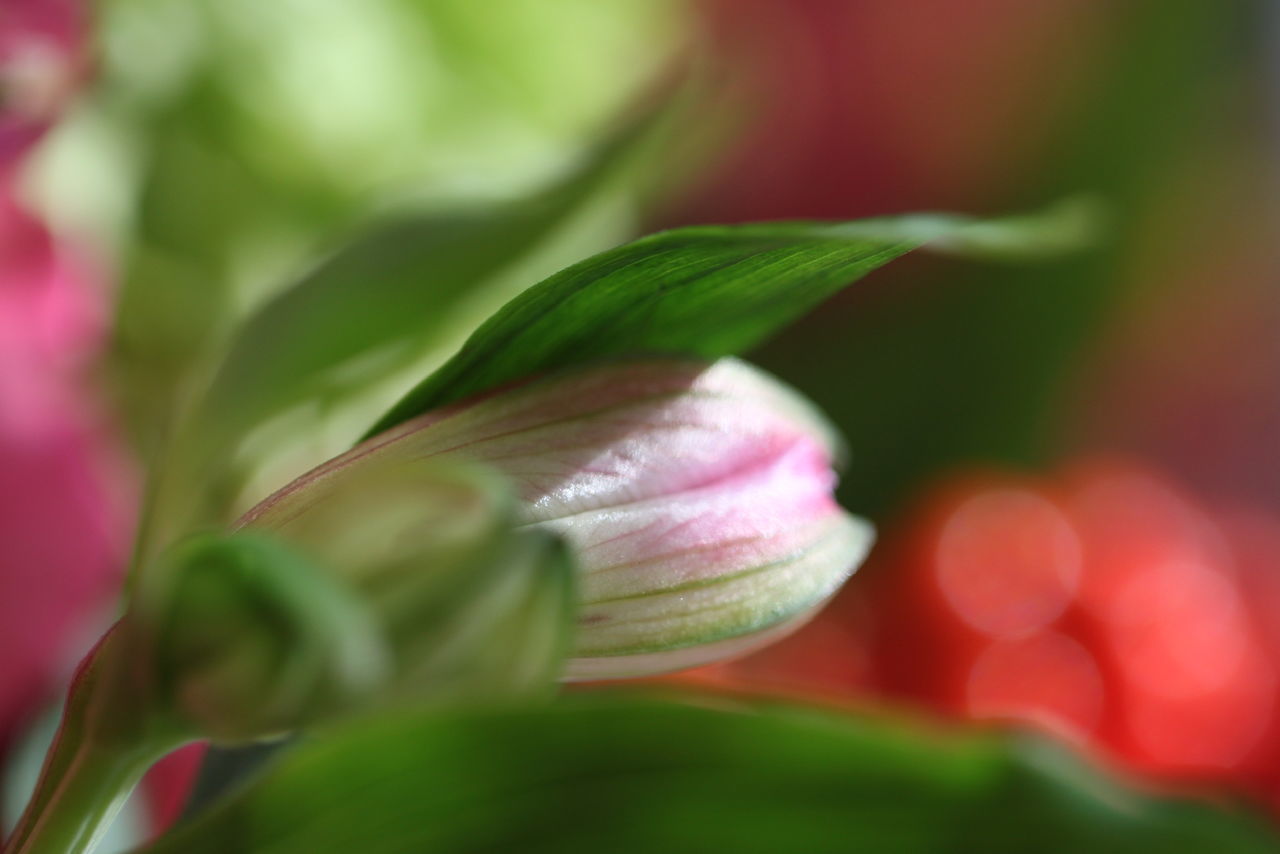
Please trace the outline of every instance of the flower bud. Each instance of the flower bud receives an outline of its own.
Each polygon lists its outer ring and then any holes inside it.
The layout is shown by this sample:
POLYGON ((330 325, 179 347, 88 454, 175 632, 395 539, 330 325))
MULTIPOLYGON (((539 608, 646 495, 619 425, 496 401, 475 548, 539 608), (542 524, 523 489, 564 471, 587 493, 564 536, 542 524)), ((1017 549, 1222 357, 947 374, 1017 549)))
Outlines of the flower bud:
POLYGON ((260 535, 245 533, 230 537, 200 536, 180 544, 166 556, 160 590, 153 585, 144 603, 142 625, 147 627, 161 699, 172 712, 215 740, 236 741, 275 735, 357 704, 381 684, 387 671, 387 656, 378 628, 360 603, 297 552, 260 535))
POLYGON ((413 466, 424 460, 463 460, 487 465, 510 478, 519 500, 518 524, 559 534, 571 544, 580 569, 578 634, 567 678, 620 678, 683 668, 737 655, 781 637, 801 625, 855 569, 873 540, 869 526, 845 513, 833 500, 836 436, 821 416, 796 393, 740 361, 728 359, 711 364, 670 359, 613 363, 551 376, 494 392, 415 419, 375 437, 299 479, 248 515, 260 521, 285 494, 296 500, 316 489, 335 490, 367 466, 413 466))
POLYGON ((562 541, 546 531, 512 531, 512 499, 501 479, 475 465, 428 460, 393 465, 374 459, 362 465, 336 469, 298 489, 286 489, 264 502, 229 536, 201 536, 178 544, 149 578, 135 619, 146 637, 163 706, 204 735, 223 742, 266 737, 377 703, 405 697, 441 702, 525 697, 549 690, 561 674, 572 612, 573 566, 562 541))
POLYGON ((470 698, 535 692, 558 679, 565 650, 560 647, 573 602, 565 601, 572 588, 572 563, 559 539, 543 531, 513 532, 514 503, 505 481, 482 466, 445 460, 402 460, 356 456, 296 481, 253 509, 238 525, 246 530, 269 531, 335 571, 366 606, 378 624, 393 657, 390 692, 440 698, 465 695, 470 698))
POLYGON ((327 466, 285 487, 247 513, 234 527, 265 531, 280 536, 318 562, 331 567, 390 617, 414 599, 431 596, 431 589, 445 585, 473 565, 491 560, 511 525, 514 506, 506 482, 479 466, 428 460, 398 461, 372 457, 327 466))

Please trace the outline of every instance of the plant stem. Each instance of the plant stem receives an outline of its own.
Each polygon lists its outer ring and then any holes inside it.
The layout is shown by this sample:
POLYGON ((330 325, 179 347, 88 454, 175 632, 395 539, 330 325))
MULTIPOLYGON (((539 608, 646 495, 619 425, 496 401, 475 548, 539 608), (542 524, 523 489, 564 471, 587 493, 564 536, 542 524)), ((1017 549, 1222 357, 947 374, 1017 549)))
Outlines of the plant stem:
POLYGON ((159 725, 149 709, 137 707, 146 700, 122 676, 127 675, 124 634, 118 624, 89 654, 73 679, 60 728, 46 759, 36 789, 4 850, 4 854, 78 854, 92 850, 140 778, 154 761, 185 741, 176 730, 159 725))
POLYGON ((104 749, 91 742, 74 746, 74 754, 63 763, 57 779, 42 778, 40 788, 6 848, 6 854, 78 854, 92 850, 115 816, 142 775, 159 754, 153 751, 120 751, 104 749))

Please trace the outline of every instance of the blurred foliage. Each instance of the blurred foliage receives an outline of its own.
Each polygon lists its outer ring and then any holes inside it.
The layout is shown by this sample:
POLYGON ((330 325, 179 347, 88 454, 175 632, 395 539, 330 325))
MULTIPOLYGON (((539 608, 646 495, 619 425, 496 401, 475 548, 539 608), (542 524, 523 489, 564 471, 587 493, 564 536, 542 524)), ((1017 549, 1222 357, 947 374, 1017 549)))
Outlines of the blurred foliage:
MULTIPOLYGON (((99 84, 85 110, 93 119, 68 125, 68 134, 85 125, 117 142, 122 198, 111 208, 122 220, 100 230, 124 236, 118 250, 123 266, 115 354, 126 411, 143 447, 153 446, 190 379, 237 318, 373 214, 520 195, 567 168, 600 129, 669 59, 675 31, 674 3, 504 0, 482 6, 457 0, 337 0, 326 2, 111 0, 97 10, 103 57, 99 84), (548 38, 570 30, 574 39, 548 38)), ((102 151, 64 142, 61 150, 100 157, 102 151)))
POLYGON ((501 0, 501 11, 454 0, 341 0, 276 4, 110 0, 97 10, 101 65, 96 86, 52 142, 39 172, 55 213, 74 195, 82 201, 79 227, 115 255, 121 280, 109 369, 123 422, 152 468, 136 560, 139 565, 193 526, 224 523, 271 489, 348 447, 371 418, 458 345, 476 322, 529 283, 631 234, 635 201, 650 193, 674 85, 655 86, 671 67, 680 30, 678 3, 501 0), (548 37, 571 29, 571 40, 548 37))
POLYGON ((365 230, 293 285, 273 297, 234 331, 225 357, 196 416, 204 422, 200 427, 232 438, 282 410, 314 397, 330 401, 358 392, 444 342, 453 343, 459 328, 470 328, 468 313, 484 294, 482 286, 503 270, 529 255, 593 195, 642 137, 653 116, 647 113, 615 133, 560 182, 542 191, 504 203, 406 214, 365 230))
POLYGON ((905 723, 785 709, 721 709, 620 697, 580 697, 549 708, 437 716, 406 714, 366 719, 295 748, 251 786, 144 850, 151 853, 240 851, 246 854, 350 850, 369 852, 595 851, 896 852, 1081 852, 1262 852, 1275 850, 1276 839, 1257 817, 1195 803, 1154 798, 1103 779, 1092 769, 1041 742, 984 735, 945 735, 905 723))

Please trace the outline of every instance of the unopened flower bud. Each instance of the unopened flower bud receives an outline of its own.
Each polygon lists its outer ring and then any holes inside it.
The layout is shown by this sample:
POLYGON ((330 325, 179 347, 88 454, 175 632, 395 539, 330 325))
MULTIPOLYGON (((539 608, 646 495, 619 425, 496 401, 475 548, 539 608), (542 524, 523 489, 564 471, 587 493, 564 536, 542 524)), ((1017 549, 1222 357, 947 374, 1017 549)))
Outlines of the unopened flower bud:
POLYGON ((229 536, 204 535, 179 544, 151 576, 135 618, 148 638, 163 705, 202 734, 221 742, 267 737, 401 696, 441 702, 527 696, 548 690, 561 674, 572 612, 573 566, 562 542, 547 531, 512 531, 513 500, 502 479, 472 464, 424 460, 395 465, 373 460, 308 481, 304 488, 284 490, 259 507, 229 536))
POLYGON ((249 533, 229 537, 201 536, 180 544, 165 558, 162 592, 153 590, 143 609, 143 621, 151 635, 156 677, 165 705, 204 734, 221 741, 238 741, 280 733, 355 705, 382 683, 389 664, 380 632, 363 606, 306 558, 273 540, 249 533))
POLYGON ((374 456, 366 459, 356 457, 302 477, 255 507, 238 522, 235 528, 265 531, 277 535, 341 575, 345 581, 358 588, 389 618, 439 587, 453 582, 457 574, 492 558, 511 525, 514 508, 508 485, 498 476, 479 466, 431 460, 394 461, 374 456))
POLYGON ((508 476, 519 498, 518 524, 558 533, 571 544, 580 570, 578 633, 567 678, 616 678, 673 670, 734 656, 779 638, 802 624, 857 567, 873 539, 869 526, 844 512, 833 500, 835 434, 819 413, 796 393, 741 362, 729 359, 711 363, 677 360, 618 362, 551 376, 491 393, 404 423, 307 474, 248 515, 261 521, 284 496, 295 502, 317 489, 335 491, 366 467, 414 466, 428 459, 480 462, 508 476))
POLYGON ((401 460, 356 455, 296 481, 249 512, 238 524, 243 529, 269 531, 330 567, 351 587, 375 618, 394 658, 390 692, 441 697, 527 694, 553 682, 560 675, 565 625, 573 603, 565 600, 573 586, 571 561, 558 539, 546 532, 513 532, 515 505, 506 481, 487 469, 470 463, 439 460, 401 460))

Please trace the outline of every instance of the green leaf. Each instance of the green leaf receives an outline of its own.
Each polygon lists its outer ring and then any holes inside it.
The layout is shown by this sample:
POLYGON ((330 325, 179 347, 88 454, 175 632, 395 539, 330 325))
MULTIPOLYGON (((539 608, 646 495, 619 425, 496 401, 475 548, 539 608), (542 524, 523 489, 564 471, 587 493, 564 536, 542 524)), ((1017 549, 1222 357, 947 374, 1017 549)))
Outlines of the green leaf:
POLYGON ((1078 212, 1055 210, 1045 215, 1004 221, 980 221, 958 216, 929 215, 839 223, 793 222, 735 226, 688 227, 655 234, 582 261, 545 280, 515 298, 480 327, 453 358, 397 404, 368 434, 375 434, 429 410, 529 375, 613 356, 661 353, 716 358, 747 350, 850 283, 903 254, 929 243, 949 251, 1013 257, 1072 248, 1082 236, 1082 217, 1078 212))
POLYGON ((597 131, 664 72, 682 34, 681 4, 667 0, 627 0, 603 5, 569 0, 513 3, 502 15, 487 14, 465 0, 385 0, 317 5, 306 0, 266 3, 241 0, 106 0, 95 5, 95 83, 76 110, 93 121, 59 129, 65 145, 50 170, 96 238, 120 249, 120 307, 113 354, 129 421, 147 451, 171 433, 172 408, 186 404, 245 309, 277 291, 287 276, 318 260, 315 252, 396 202, 513 193, 549 179, 557 167, 587 151, 597 131), (571 26, 575 39, 542 38, 571 26))
POLYGON ((265 305, 239 327, 207 393, 200 418, 217 425, 219 435, 231 437, 290 406, 317 395, 332 397, 363 388, 436 345, 460 323, 482 284, 531 253, 573 214, 587 203, 631 155, 653 125, 660 111, 650 108, 638 114, 607 137, 558 183, 532 196, 460 209, 407 213, 371 227, 265 305))
MULTIPOLYGON (((486 312, 510 295, 513 283, 522 284, 588 251, 616 242, 631 171, 643 169, 665 136, 675 102, 661 89, 601 139, 563 179, 533 196, 459 210, 407 213, 368 230, 308 275, 269 301, 238 328, 208 384, 157 461, 147 513, 140 528, 135 568, 140 567, 164 545, 192 530, 228 522, 240 494, 260 494, 346 448, 374 413, 387 405, 426 364, 437 365, 486 312), (253 436, 247 450, 244 441, 254 429, 283 413, 285 418, 253 436), (314 406, 288 410, 305 401, 314 406), (335 430, 335 420, 351 424, 335 430)), ((147 384, 142 399, 157 400, 159 385, 147 384)))
POLYGON ((725 711, 679 704, 595 696, 531 711, 501 711, 429 717, 405 713, 358 722, 294 750, 250 788, 144 850, 153 854, 237 851, 252 854, 328 851, 397 854, 412 852, 723 852, 985 852, 1214 852, 1218 854, 1275 851, 1276 839, 1257 817, 1190 802, 1156 799, 1103 779, 1077 761, 1040 743, 985 735, 945 736, 903 723, 783 709, 725 711))

